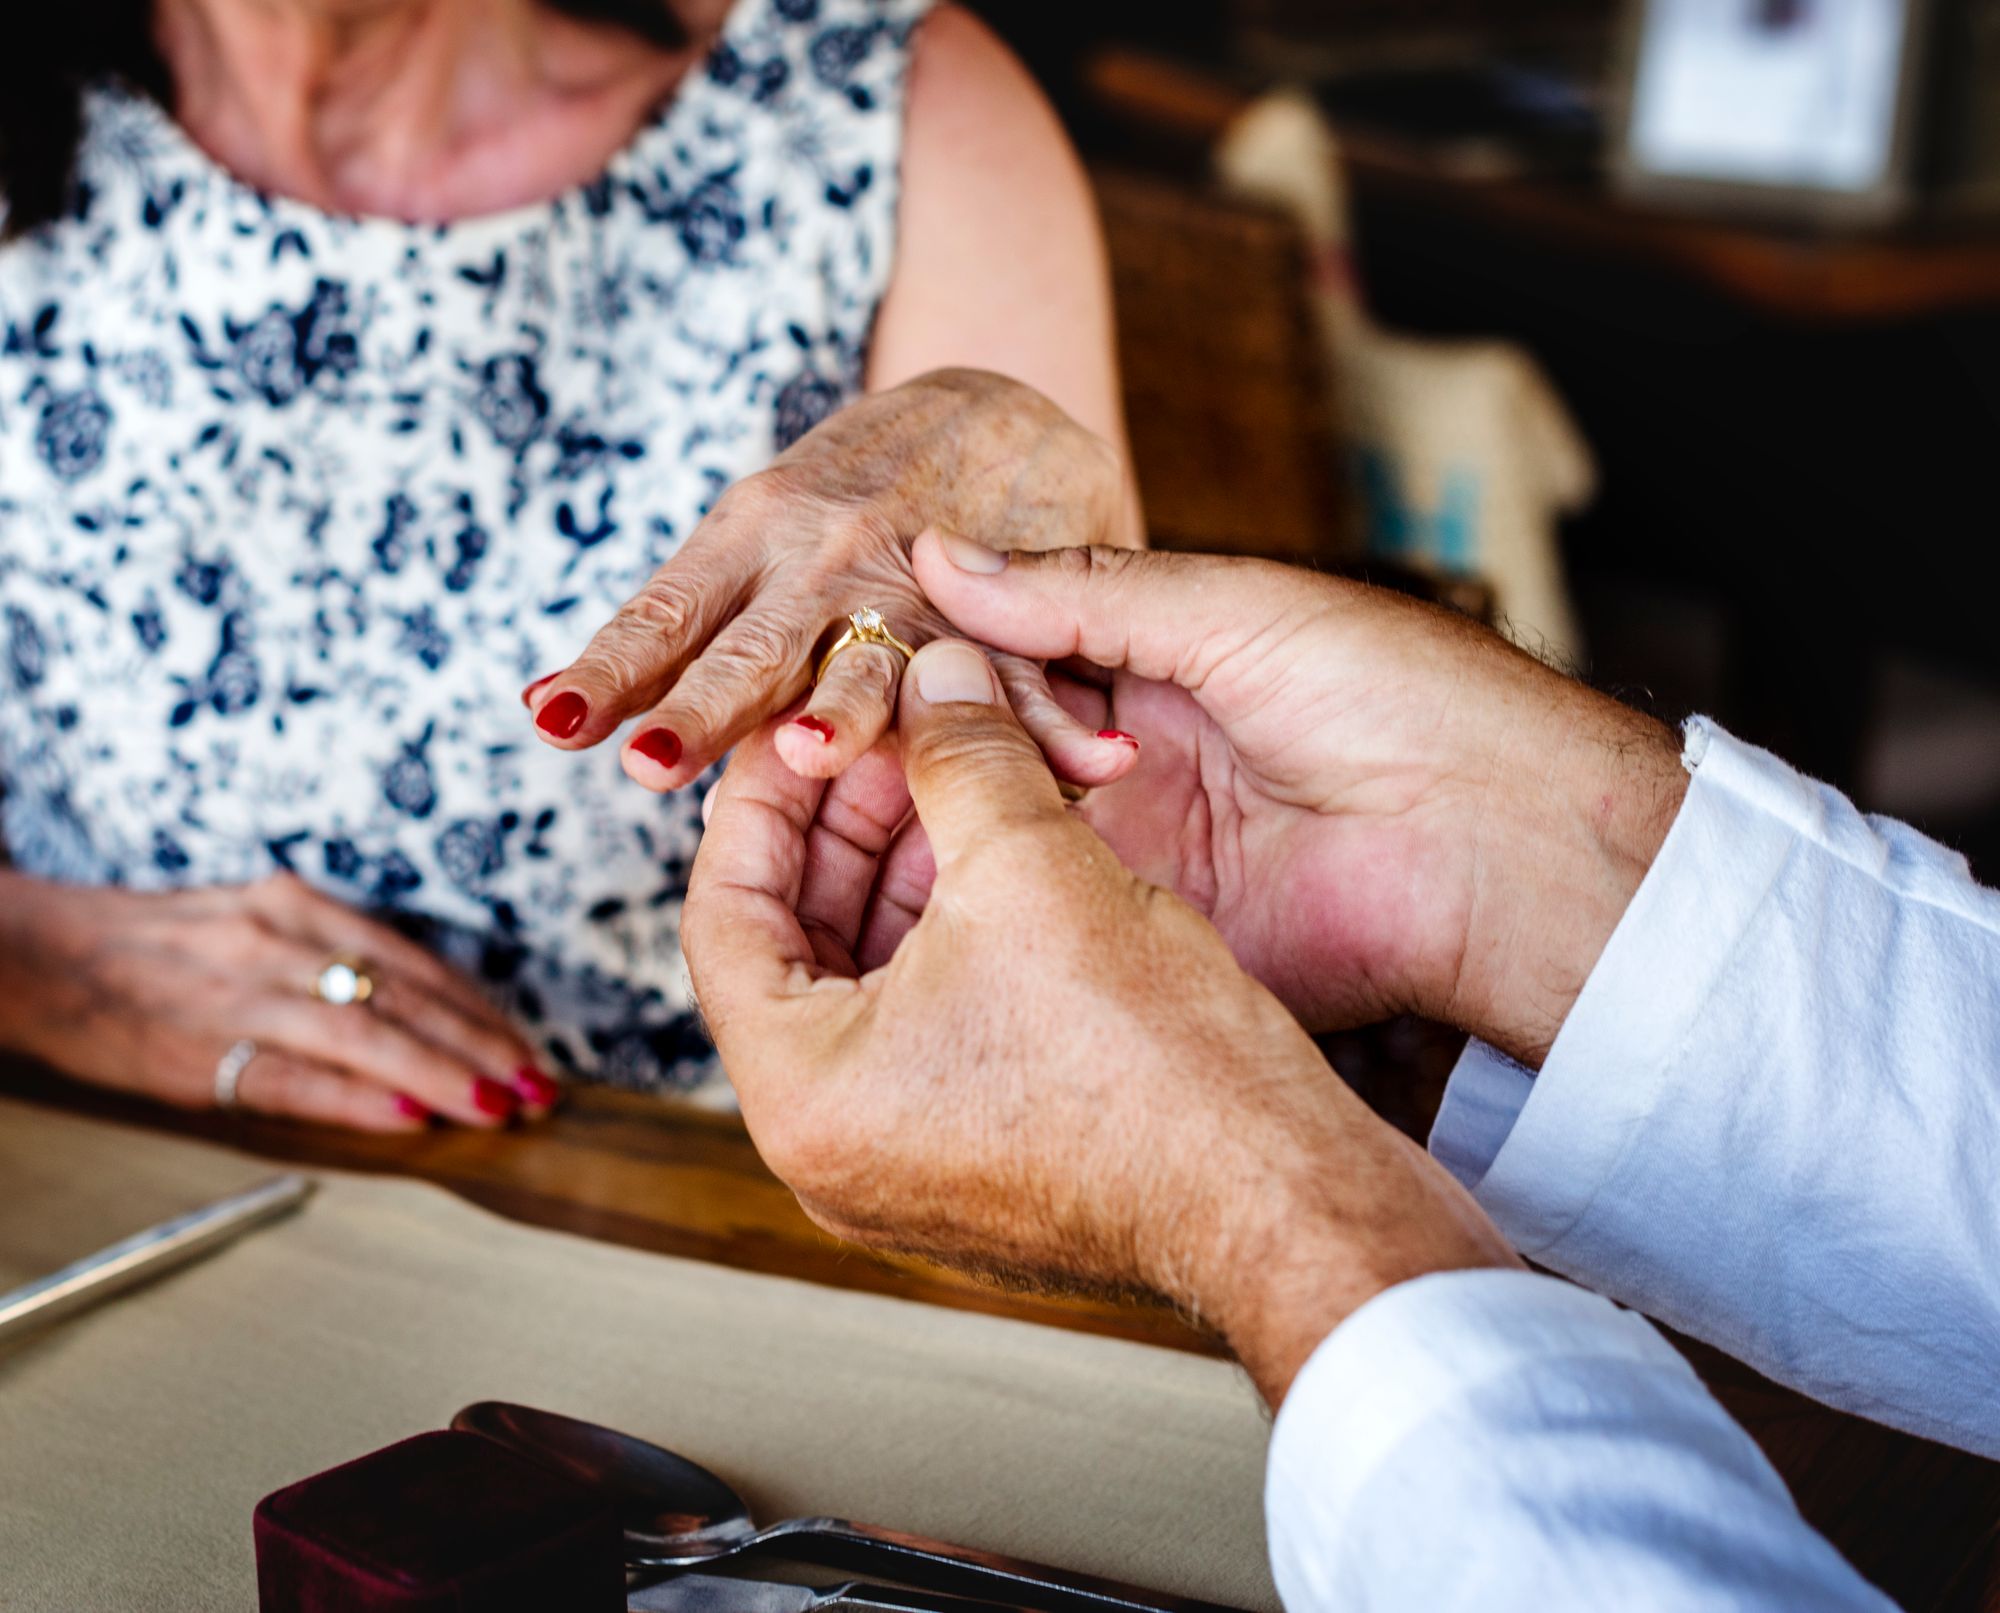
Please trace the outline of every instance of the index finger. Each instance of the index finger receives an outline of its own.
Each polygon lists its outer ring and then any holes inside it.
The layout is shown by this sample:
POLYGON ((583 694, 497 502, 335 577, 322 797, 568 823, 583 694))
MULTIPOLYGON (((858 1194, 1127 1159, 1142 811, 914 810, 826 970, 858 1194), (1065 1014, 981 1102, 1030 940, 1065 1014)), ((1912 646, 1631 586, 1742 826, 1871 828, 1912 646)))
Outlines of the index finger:
POLYGON ((628 718, 654 705, 740 608, 755 579, 755 555, 718 509, 675 555, 593 637, 577 659, 561 671, 538 680, 524 695, 540 738, 564 748, 583 749, 603 741, 628 718))
POLYGON ((825 1000, 826 1016, 815 1013, 814 1024, 835 1027, 838 992, 855 984, 820 965, 797 911, 807 867, 807 838, 826 785, 790 772, 772 744, 776 723, 766 725, 739 747, 713 797, 714 805, 691 873, 682 918, 683 947, 701 1008, 720 1044, 743 1016, 767 1017, 810 996, 825 1000))

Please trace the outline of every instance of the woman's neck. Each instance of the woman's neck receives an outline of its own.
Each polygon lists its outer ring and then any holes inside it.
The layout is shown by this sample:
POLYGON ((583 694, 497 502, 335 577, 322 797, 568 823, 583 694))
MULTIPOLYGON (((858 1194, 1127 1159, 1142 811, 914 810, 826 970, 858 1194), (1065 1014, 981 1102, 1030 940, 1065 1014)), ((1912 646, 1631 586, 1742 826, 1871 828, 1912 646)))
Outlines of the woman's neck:
POLYGON ((540 200, 594 176, 683 72, 690 55, 665 53, 619 30, 592 26, 543 9, 532 0, 157 0, 155 29, 175 86, 175 113, 196 141, 246 182, 335 211, 442 221, 540 200))

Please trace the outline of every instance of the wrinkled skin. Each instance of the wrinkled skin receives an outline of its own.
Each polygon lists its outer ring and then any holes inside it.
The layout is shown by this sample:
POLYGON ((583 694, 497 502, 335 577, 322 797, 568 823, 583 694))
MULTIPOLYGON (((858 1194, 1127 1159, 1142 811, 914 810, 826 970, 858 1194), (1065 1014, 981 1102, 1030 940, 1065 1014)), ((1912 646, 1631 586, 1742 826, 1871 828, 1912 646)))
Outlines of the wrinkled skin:
POLYGON ((775 756, 773 724, 741 746, 719 790, 684 912, 685 945, 699 996, 761 1152, 817 1221, 842 1236, 1016 1277, 1164 1293, 1220 1328, 1275 1404, 1319 1338, 1372 1295, 1422 1272, 1512 1263, 1504 1242, 1447 1174, 1354 1098, 1280 1003, 1237 965, 1214 928, 1182 900, 1135 877, 1065 806, 1042 756, 1010 712, 980 651, 947 641, 921 652, 902 691, 898 741, 831 786, 796 776, 775 756), (937 859, 927 904, 882 966, 862 972, 855 960, 876 903, 880 861, 912 800, 937 859))
MULTIPOLYGON (((574 750, 596 745, 637 717, 622 754, 627 773, 650 789, 685 786, 761 722, 807 694, 818 659, 854 609, 874 605, 903 640, 920 646, 943 627, 910 573, 910 544, 929 526, 978 533, 984 543, 1025 552, 1086 544, 1132 547, 1141 541, 1136 496, 1121 455, 1031 388, 986 372, 948 369, 859 401, 821 424, 768 467, 731 487, 680 550, 596 636, 574 664, 531 685, 525 697, 544 741, 574 750)), ((903 662, 893 650, 863 645, 843 652, 777 743, 785 763, 807 777, 833 777, 868 751, 891 722, 903 662)), ((1132 746, 1096 735, 1109 715, 1101 695, 1072 690, 1066 696, 1086 722, 1052 699, 1047 678, 1033 662, 1009 658, 998 662, 1013 704, 1062 776, 1083 785, 1107 783, 1130 769, 1132 746)))
MULTIPOLYGON (((1212 557, 1079 551, 1009 560, 958 540, 923 539, 914 564, 931 597, 967 635, 1022 655, 1079 658, 1112 671, 1115 706, 1144 748, 1128 779, 1090 794, 1079 813, 1140 876, 1176 892, 1214 922, 1242 964, 1315 1030, 1364 1023, 1407 1010, 1456 1024, 1537 1065, 1655 856, 1687 787, 1677 739, 1666 727, 1551 671, 1468 619, 1379 590, 1268 563, 1212 557)), ((904 913, 921 911, 930 862, 914 835, 886 876, 904 913)))

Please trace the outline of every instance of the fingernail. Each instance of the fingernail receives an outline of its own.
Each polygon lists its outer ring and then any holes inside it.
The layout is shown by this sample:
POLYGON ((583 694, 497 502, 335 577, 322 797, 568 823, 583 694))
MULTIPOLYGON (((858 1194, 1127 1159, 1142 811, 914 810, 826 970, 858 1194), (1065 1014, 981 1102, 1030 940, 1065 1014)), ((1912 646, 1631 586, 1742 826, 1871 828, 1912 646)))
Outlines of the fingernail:
POLYGON ((531 707, 534 694, 560 674, 547 674, 528 684, 521 693, 521 700, 524 707, 531 707))
POLYGON ((1135 749, 1139 749, 1140 743, 1135 736, 1123 731, 1111 729, 1097 731, 1096 737, 1101 740, 1126 744, 1135 749))
POLYGON ((520 1099, 531 1107, 544 1108, 552 1106, 561 1091, 557 1083, 538 1071, 525 1066, 514 1070, 511 1079, 511 1086, 520 1099))
POLYGON ((930 704, 960 703, 994 704, 997 699, 994 675, 984 654, 968 645, 950 641, 932 643, 919 652, 914 662, 918 694, 930 704))
POLYGON ((794 719, 794 725, 812 734, 823 744, 829 744, 834 740, 835 730, 831 724, 816 715, 804 714, 794 719))
POLYGON ((512 1118, 518 1107, 518 1100, 512 1091, 499 1083, 483 1077, 475 1077, 472 1094, 474 1106, 484 1114, 496 1118, 512 1118))
POLYGON ((405 1094, 399 1093, 394 1095, 394 1102, 397 1112, 405 1118, 424 1122, 428 1122, 432 1117, 431 1112, 427 1107, 405 1094))
POLYGON ((541 730, 557 739, 567 739, 574 736, 586 721, 589 709, 586 698, 574 691, 564 691, 547 703, 536 717, 536 724, 541 730))
POLYGON ((644 730, 632 740, 630 748, 663 769, 672 770, 679 762, 683 753, 683 744, 673 731, 663 728, 644 730))
POLYGON ((1008 563, 1008 556, 969 539, 939 530, 938 536, 946 558, 955 568, 969 573, 991 575, 1004 570, 1008 563))

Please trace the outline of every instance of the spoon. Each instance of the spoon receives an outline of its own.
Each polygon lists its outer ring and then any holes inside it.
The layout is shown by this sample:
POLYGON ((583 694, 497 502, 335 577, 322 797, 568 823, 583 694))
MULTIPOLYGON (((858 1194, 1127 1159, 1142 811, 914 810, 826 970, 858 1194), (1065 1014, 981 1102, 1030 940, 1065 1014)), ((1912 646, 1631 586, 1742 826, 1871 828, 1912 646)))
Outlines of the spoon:
POLYGON ((741 1496, 722 1479, 687 1458, 623 1433, 558 1414, 500 1402, 481 1402, 459 1411, 450 1427, 483 1435, 522 1455, 575 1476, 616 1501, 628 1566, 653 1569, 691 1568, 758 1548, 774 1547, 792 1559, 838 1570, 900 1578, 926 1589, 1031 1608, 1041 1613, 1235 1613, 1228 1608, 844 1520, 816 1516, 758 1528, 741 1496))
POLYGON ((850 1582, 826 1588, 682 1572, 670 1579, 627 1593, 626 1613, 1019 1613, 1003 1605, 963 1600, 938 1594, 850 1582))

